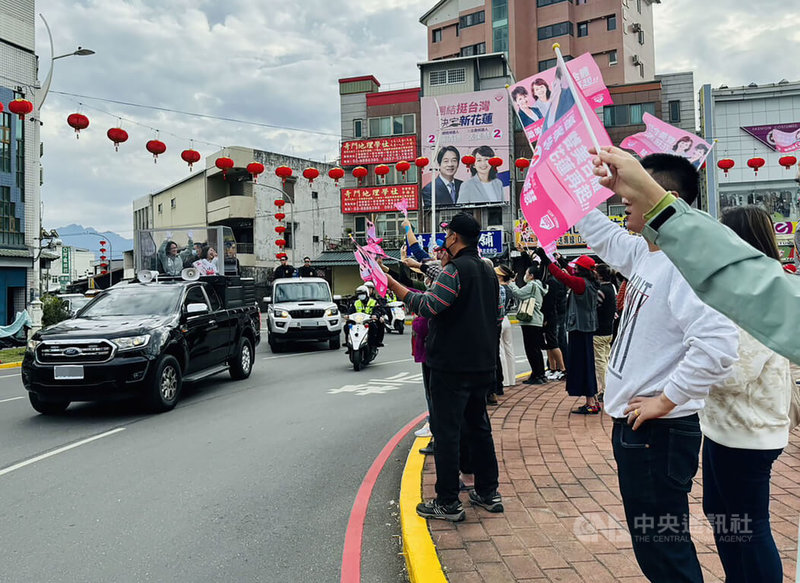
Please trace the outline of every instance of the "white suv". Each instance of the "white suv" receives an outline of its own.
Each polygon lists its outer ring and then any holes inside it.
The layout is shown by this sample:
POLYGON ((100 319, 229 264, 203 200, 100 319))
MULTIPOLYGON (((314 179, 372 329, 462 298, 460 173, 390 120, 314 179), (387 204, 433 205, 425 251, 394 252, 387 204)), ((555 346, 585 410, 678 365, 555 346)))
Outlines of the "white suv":
POLYGON ((288 278, 276 279, 273 284, 273 295, 263 299, 267 303, 268 343, 273 353, 281 352, 285 344, 292 341, 327 341, 331 350, 340 348, 343 319, 335 300, 340 300, 340 296, 332 296, 328 282, 321 278, 312 277, 308 278, 288 278))

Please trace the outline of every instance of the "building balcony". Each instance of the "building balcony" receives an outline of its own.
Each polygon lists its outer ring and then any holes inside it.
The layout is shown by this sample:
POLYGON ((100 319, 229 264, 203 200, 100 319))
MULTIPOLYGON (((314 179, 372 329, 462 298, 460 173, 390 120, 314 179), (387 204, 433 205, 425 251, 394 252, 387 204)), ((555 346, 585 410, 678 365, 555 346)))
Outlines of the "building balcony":
POLYGON ((227 196, 207 203, 207 211, 208 223, 211 224, 232 219, 252 219, 255 215, 255 198, 247 196, 227 196))

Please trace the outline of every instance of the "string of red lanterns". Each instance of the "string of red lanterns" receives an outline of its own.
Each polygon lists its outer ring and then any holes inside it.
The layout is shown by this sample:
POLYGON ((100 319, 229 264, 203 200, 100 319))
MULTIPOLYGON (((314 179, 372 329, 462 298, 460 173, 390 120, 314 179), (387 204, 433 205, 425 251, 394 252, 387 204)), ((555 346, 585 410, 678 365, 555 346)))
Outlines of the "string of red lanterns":
MULTIPOLYGON (((746 161, 747 166, 753 170, 757 177, 759 169, 763 168, 767 163, 765 159, 761 157, 752 157, 746 161)), ((722 158, 717 163, 717 167, 723 171, 725 176, 728 176, 728 172, 736 166, 736 161, 730 158, 722 158)), ((788 170, 790 170, 798 161, 796 157, 791 155, 783 156, 778 160, 779 165, 788 170)))

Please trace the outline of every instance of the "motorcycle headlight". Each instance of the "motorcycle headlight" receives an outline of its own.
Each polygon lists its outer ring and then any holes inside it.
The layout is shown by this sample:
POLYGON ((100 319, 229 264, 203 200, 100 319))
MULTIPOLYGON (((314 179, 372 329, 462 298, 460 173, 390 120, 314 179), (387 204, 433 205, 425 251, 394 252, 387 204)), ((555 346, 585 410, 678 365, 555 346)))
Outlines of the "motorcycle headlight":
POLYGON ((40 340, 36 340, 32 339, 27 342, 27 349, 30 351, 35 351, 35 350, 41 342, 40 340))
POLYGON ((117 346, 119 351, 129 350, 143 347, 147 345, 150 339, 150 334, 144 335, 128 337, 125 337, 113 339, 113 341, 117 346))
POLYGON ((274 317, 279 318, 289 318, 289 314, 288 311, 280 309, 276 309, 273 313, 274 313, 274 317))
POLYGON ((335 316, 339 315, 339 311, 338 308, 333 307, 335 308, 330 308, 325 311, 324 316, 327 317, 335 316))

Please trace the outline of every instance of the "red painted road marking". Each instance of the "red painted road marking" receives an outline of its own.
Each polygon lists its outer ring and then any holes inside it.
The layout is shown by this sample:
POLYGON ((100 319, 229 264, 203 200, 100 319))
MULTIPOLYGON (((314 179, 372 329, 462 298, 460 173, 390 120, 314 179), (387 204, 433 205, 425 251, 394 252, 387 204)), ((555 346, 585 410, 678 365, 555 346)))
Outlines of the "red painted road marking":
POLYGON ((357 493, 351 512, 346 532, 342 562, 341 576, 340 583, 361 583, 361 561, 363 529, 366 514, 372 491, 379 475, 393 451, 404 437, 428 415, 427 410, 411 421, 390 440, 376 458, 366 474, 357 493))

